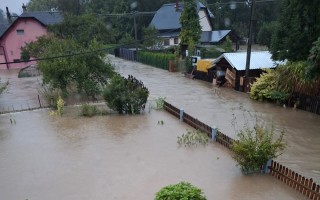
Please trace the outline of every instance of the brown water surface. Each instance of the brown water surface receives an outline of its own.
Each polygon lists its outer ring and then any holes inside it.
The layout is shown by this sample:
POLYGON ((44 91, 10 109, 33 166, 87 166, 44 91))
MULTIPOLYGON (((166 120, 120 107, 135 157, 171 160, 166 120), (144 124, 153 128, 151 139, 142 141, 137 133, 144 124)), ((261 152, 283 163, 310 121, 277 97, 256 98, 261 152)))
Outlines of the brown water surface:
POLYGON ((149 200, 154 198, 154 194, 163 186, 184 181, 188 181, 201 188, 209 199, 303 199, 303 197, 269 175, 260 175, 244 176, 236 166, 228 151, 219 145, 211 143, 207 147, 187 148, 178 146, 176 142, 177 136, 185 132, 188 127, 166 112, 153 111, 139 116, 124 116, 114 115, 86 118, 77 116, 79 112, 78 107, 74 108, 67 108, 65 117, 49 116, 48 110, 43 110, 2 115, 0 117, 0 193, 1 199, 14 199, 45 200, 114 199, 123 200, 130 199, 149 200), (157 125, 158 120, 164 120, 164 125, 157 125), (15 120, 15 124, 10 124, 10 118, 15 120))
POLYGON ((307 177, 311 177, 320 184, 320 116, 301 110, 297 110, 263 102, 254 101, 249 98, 248 94, 237 92, 228 88, 218 88, 209 83, 202 81, 187 79, 180 72, 172 73, 135 62, 126 61, 118 58, 110 57, 111 61, 115 64, 117 71, 125 76, 130 74, 142 80, 149 89, 151 93, 150 100, 155 99, 160 96, 165 97, 171 103, 177 107, 182 108, 188 113, 211 126, 216 126, 224 133, 236 139, 236 130, 239 130, 248 121, 252 123, 256 117, 268 124, 273 124, 278 131, 285 129, 285 140, 288 146, 283 155, 277 159, 288 167, 307 177), (232 126, 232 122, 236 122, 236 127, 232 126), (233 118, 234 113, 235 119, 233 118))

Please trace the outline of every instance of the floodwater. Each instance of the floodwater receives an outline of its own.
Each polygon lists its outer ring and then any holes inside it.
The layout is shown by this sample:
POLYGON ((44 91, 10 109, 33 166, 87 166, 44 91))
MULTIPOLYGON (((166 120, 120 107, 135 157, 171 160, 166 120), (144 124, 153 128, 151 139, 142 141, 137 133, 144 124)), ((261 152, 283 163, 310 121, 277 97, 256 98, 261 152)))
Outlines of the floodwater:
MULTIPOLYGON (((127 116, 111 115, 89 118, 79 117, 79 107, 68 107, 64 117, 49 116, 48 110, 41 110, 0 115, 0 199, 27 199, 31 200, 44 199, 125 199, 153 199, 156 192, 165 185, 188 181, 202 189, 209 199, 305 199, 281 182, 268 175, 260 175, 244 176, 236 166, 228 150, 218 144, 211 144, 205 147, 199 147, 192 149, 177 147, 177 136, 185 133, 188 126, 166 112, 151 111, 139 116, 127 116), (158 120, 164 120, 164 125, 157 125, 158 120)), ((257 117, 267 122, 273 121, 277 129, 285 128, 288 147, 278 161, 306 176, 315 178, 320 183, 319 134, 320 117, 304 111, 283 108, 270 104, 251 101, 246 94, 236 92, 226 88, 217 88, 206 82, 187 79, 180 73, 172 73, 140 64, 110 57, 111 61, 116 64, 116 70, 124 75, 131 74, 142 80, 149 89, 151 103, 159 96, 164 97, 171 103, 211 126, 216 126, 225 134, 235 137, 235 130, 247 121, 252 121, 250 116, 259 113, 257 117), (237 121, 235 128, 231 125, 232 121, 237 121), (232 113, 237 118, 232 120, 232 113)), ((0 96, 0 104, 2 108, 11 107, 17 108, 26 106, 37 107, 39 90, 41 83, 40 77, 16 79, 17 72, 7 71, 0 71, 2 82, 10 78, 9 90, 0 96)))
POLYGON ((299 173, 307 178, 311 178, 318 183, 320 183, 320 116, 304 111, 291 108, 285 108, 272 104, 261 102, 251 100, 247 94, 235 91, 228 88, 218 88, 207 82, 185 78, 182 73, 172 73, 145 65, 116 58, 110 56, 110 61, 115 64, 117 71, 125 76, 130 74, 142 80, 149 89, 151 94, 151 100, 161 96, 177 107, 182 109, 192 116, 213 127, 215 126, 222 132, 231 137, 236 138, 236 131, 243 127, 246 122, 252 123, 256 118, 270 126, 273 124, 277 131, 285 130, 285 139, 287 147, 283 155, 277 158, 276 160, 299 173))
POLYGON ((88 199, 149 200, 154 198, 154 194, 165 185, 186 181, 190 182, 203 190, 208 199, 301 199, 305 199, 287 186, 268 175, 258 175, 244 176, 236 166, 228 151, 215 142, 203 147, 191 148, 179 147, 176 141, 178 136, 185 132, 189 127, 166 112, 154 111, 137 116, 129 116, 111 115, 86 118, 78 116, 80 107, 68 107, 64 117, 50 116, 47 109, 42 110, 0 115, 0 193, 1 199, 22 199, 37 200, 44 199, 49 200, 64 199, 71 200, 88 199), (160 120, 164 121, 163 126, 156 123, 160 120), (14 124, 9 123, 10 119, 15 120, 14 124))

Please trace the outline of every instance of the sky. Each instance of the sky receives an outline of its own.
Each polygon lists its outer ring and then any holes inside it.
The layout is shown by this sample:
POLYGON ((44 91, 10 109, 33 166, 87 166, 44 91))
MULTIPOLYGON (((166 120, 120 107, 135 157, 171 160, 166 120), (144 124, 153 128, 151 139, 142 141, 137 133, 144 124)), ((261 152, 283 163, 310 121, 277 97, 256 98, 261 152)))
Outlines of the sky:
POLYGON ((0 10, 1 8, 4 12, 5 14, 6 10, 6 7, 8 7, 10 12, 13 13, 15 13, 19 15, 22 13, 22 6, 23 2, 25 5, 30 1, 28 0, 0 0, 0 10))

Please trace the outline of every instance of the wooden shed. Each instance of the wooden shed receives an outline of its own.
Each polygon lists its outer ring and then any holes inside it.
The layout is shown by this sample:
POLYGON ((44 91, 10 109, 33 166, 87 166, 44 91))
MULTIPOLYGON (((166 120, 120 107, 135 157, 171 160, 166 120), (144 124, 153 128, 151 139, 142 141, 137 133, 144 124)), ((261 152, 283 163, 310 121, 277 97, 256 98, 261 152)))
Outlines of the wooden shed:
POLYGON ((216 68, 225 71, 226 73, 225 77, 227 81, 235 90, 249 92, 250 90, 250 83, 253 83, 257 77, 260 77, 261 73, 266 69, 271 69, 276 68, 280 64, 284 64, 284 62, 276 61, 271 59, 271 53, 267 51, 257 51, 255 52, 251 52, 249 79, 248 83, 244 86, 245 80, 244 82, 246 64, 247 52, 225 53, 223 54, 214 61, 216 68))

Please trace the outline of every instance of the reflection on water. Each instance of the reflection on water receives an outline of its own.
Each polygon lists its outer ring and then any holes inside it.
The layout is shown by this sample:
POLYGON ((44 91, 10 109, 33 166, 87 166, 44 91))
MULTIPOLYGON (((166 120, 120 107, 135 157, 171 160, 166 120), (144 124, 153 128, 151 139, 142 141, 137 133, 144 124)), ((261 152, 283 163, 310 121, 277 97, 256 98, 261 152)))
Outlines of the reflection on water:
POLYGON ((154 194, 163 186, 181 181, 188 181, 203 189, 208 199, 301 199, 302 197, 291 189, 270 176, 264 175, 243 176, 227 150, 217 144, 212 143, 205 147, 199 147, 195 149, 189 149, 178 147, 176 141, 178 136, 185 132, 188 127, 172 116, 165 112, 153 111, 149 114, 134 116, 111 115, 88 118, 77 116, 78 108, 67 108, 65 116, 61 117, 48 116, 48 110, 18 113, 10 115, 16 120, 15 126, 9 123, 9 115, 0 115, 0 189, 1 199, 44 199, 48 200, 65 199, 116 199, 123 200, 130 199, 149 200, 154 198, 154 194), (164 125, 157 125, 158 120, 164 120, 164 125))
POLYGON ((242 93, 226 88, 217 88, 209 83, 185 78, 181 73, 170 73, 164 70, 154 68, 138 63, 126 61, 114 57, 110 57, 111 61, 115 64, 117 71, 125 76, 130 74, 142 80, 149 89, 150 93, 150 99, 154 99, 159 96, 166 97, 167 100, 178 108, 183 108, 188 113, 211 126, 216 126, 224 133, 234 138, 236 137, 236 133, 232 123, 234 114, 237 124, 236 130, 242 127, 246 120, 253 121, 257 117, 267 123, 271 124, 273 123, 276 129, 280 130, 284 128, 286 132, 285 137, 288 147, 282 156, 276 159, 288 167, 307 177, 312 177, 316 182, 320 183, 320 121, 320 116, 300 110, 295 110, 291 108, 283 108, 276 105, 250 100, 247 94, 242 93), (247 116, 250 114, 254 117, 244 117, 244 113, 247 116))

